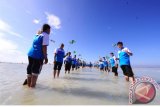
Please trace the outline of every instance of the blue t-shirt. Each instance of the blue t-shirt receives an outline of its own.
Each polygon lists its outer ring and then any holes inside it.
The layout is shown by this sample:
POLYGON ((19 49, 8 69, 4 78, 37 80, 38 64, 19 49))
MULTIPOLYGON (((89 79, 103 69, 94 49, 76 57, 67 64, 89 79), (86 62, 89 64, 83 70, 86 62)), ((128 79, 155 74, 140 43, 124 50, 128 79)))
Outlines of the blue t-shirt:
POLYGON ((103 62, 101 62, 100 61, 99 66, 101 69, 104 68, 103 62))
POLYGON ((28 54, 28 56, 36 59, 43 59, 44 58, 42 48, 43 36, 41 35, 35 35, 34 38, 32 45, 32 46, 29 51, 28 54))
POLYGON ((131 52, 128 48, 124 48, 120 50, 119 49, 118 54, 120 66, 125 65, 130 65, 130 57, 125 51, 131 52))
POLYGON ((110 61, 111 67, 114 67, 116 62, 115 60, 115 56, 114 55, 111 59, 110 57, 110 61))
POLYGON ((77 59, 75 64, 78 66, 79 66, 79 61, 77 59))
POLYGON ((67 56, 65 60, 66 62, 71 63, 72 63, 72 57, 71 56, 67 56))
POLYGON ((108 63, 105 59, 103 62, 104 67, 107 67, 108 65, 108 63))
POLYGON ((59 48, 58 49, 57 48, 55 52, 56 56, 56 60, 55 58, 56 62, 58 62, 63 63, 63 59, 65 55, 65 51, 63 49, 59 48))
POLYGON ((75 65, 76 63, 76 58, 73 58, 72 61, 72 65, 75 65))

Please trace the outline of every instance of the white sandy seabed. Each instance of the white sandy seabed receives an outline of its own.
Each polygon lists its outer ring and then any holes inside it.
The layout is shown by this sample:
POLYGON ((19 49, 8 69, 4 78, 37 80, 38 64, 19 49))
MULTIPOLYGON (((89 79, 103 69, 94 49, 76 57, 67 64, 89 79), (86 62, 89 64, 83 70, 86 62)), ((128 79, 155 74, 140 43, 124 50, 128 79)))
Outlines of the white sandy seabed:
MULTIPOLYGON (((64 74, 64 68, 62 68, 61 74, 59 79, 53 79, 52 71, 53 65, 45 65, 38 79, 37 85, 35 89, 31 89, 26 86, 21 85, 26 77, 25 72, 25 70, 27 65, 25 64, 2 64, 1 62, 0 67, 1 65, 0 70, 1 75, 0 82, 0 104, 3 105, 110 105, 129 104, 129 99, 128 101, 129 95, 129 83, 125 82, 124 78, 123 77, 121 73, 119 78, 115 77, 114 77, 112 73, 106 74, 108 73, 103 73, 96 69, 90 69, 88 68, 80 69, 77 71, 72 71, 71 74, 64 74)), ((156 96, 155 99, 149 104, 160 104, 160 92, 158 91, 156 96)))

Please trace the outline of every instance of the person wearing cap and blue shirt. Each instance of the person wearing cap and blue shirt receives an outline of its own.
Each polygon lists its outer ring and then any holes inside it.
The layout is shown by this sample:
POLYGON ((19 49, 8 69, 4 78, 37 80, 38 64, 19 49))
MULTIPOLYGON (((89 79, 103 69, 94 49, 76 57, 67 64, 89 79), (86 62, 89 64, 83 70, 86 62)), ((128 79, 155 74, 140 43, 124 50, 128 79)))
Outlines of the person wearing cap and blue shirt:
MULTIPOLYGON (((48 63, 47 52, 47 47, 49 44, 49 36, 51 27, 47 24, 44 24, 42 28, 41 33, 40 31, 38 35, 37 33, 34 37, 32 45, 28 53, 28 59, 29 63, 27 67, 27 80, 26 84, 28 84, 28 86, 33 88, 34 86, 35 88, 36 84, 38 76, 39 75, 42 68, 43 62, 43 60, 46 65, 48 63)), ((25 86, 25 83, 24 84, 25 86)))
POLYGON ((74 57, 72 59, 72 70, 73 72, 76 66, 76 55, 74 55, 74 57))
POLYGON ((116 58, 114 54, 115 53, 110 53, 111 58, 109 60, 110 65, 111 65, 112 71, 116 77, 117 75, 118 77, 118 73, 117 70, 118 66, 116 58))
POLYGON ((130 60, 130 56, 134 55, 133 54, 128 48, 124 47, 123 46, 123 42, 119 42, 118 41, 117 46, 119 49, 118 54, 118 56, 117 60, 119 60, 119 63, 124 75, 125 75, 126 81, 130 81, 129 80, 131 77, 131 81, 134 82, 135 81, 134 74, 131 67, 130 60))
POLYGON ((99 60, 99 65, 100 71, 104 71, 104 65, 102 59, 99 60))
POLYGON ((67 72, 67 70, 69 75, 70 71, 72 63, 72 59, 71 52, 68 52, 68 56, 66 58, 64 62, 65 62, 65 75, 67 72))
POLYGON ((56 77, 59 77, 60 71, 63 64, 63 60, 68 54, 68 52, 65 56, 64 46, 63 42, 60 46, 60 48, 55 49, 54 56, 54 68, 53 75, 55 79, 56 75, 58 76, 56 77), (58 71, 58 72, 57 73, 57 71, 58 71))
POLYGON ((104 71, 108 71, 109 72, 110 71, 108 67, 108 63, 105 57, 103 57, 103 61, 104 71))

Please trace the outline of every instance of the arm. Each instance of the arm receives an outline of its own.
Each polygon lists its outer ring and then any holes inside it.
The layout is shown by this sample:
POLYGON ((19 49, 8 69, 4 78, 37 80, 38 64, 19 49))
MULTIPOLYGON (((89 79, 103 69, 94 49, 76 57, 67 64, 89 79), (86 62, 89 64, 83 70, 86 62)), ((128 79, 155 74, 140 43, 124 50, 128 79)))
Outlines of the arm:
POLYGON ((119 58, 116 58, 116 60, 119 60, 119 58))
POLYGON ((115 60, 117 60, 115 61, 119 60, 119 50, 118 52, 118 59, 117 56, 115 60))
POLYGON ((54 64, 56 61, 56 55, 58 54, 54 53, 54 64))
POLYGON ((44 57, 45 62, 43 63, 47 64, 48 63, 47 52, 47 47, 49 44, 49 35, 43 35, 42 49, 44 57))
POLYGON ((55 49, 54 52, 54 62, 52 63, 56 63, 56 58, 58 50, 59 49, 55 49))
POLYGON ((117 56, 115 59, 116 61, 119 60, 119 54, 117 59, 117 56))
POLYGON ((67 55, 68 57, 68 52, 64 57, 64 59, 67 55))
POLYGON ((127 48, 126 47, 125 52, 130 56, 132 56, 134 54, 127 48))
MULTIPOLYGON (((117 59, 115 56, 114 57, 115 63, 115 67, 118 67, 118 63, 116 59, 117 59)), ((119 60, 119 57, 118 59, 119 60)))
POLYGON ((45 62, 43 63, 47 64, 48 63, 47 52, 47 45, 43 45, 42 49, 44 57, 45 62))
POLYGON ((134 55, 132 54, 134 53, 129 52, 125 52, 130 56, 134 55))

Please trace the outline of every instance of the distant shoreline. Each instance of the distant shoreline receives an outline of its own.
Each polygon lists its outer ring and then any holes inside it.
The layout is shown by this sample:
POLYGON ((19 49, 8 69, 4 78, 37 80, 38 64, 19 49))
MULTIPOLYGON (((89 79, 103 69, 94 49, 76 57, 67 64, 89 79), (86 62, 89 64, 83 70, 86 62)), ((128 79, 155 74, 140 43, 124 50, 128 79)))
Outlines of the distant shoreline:
MULTIPOLYGON (((133 68, 160 68, 160 65, 132 65, 133 68)), ((29 64, 25 62, 20 62, 22 63, 18 62, 17 63, 11 62, 0 62, 1 63, 14 64, 29 64)), ((48 63, 47 65, 52 65, 52 63, 48 63)))
POLYGON ((160 65, 132 65, 133 69, 134 67, 137 68, 160 68, 160 65))

